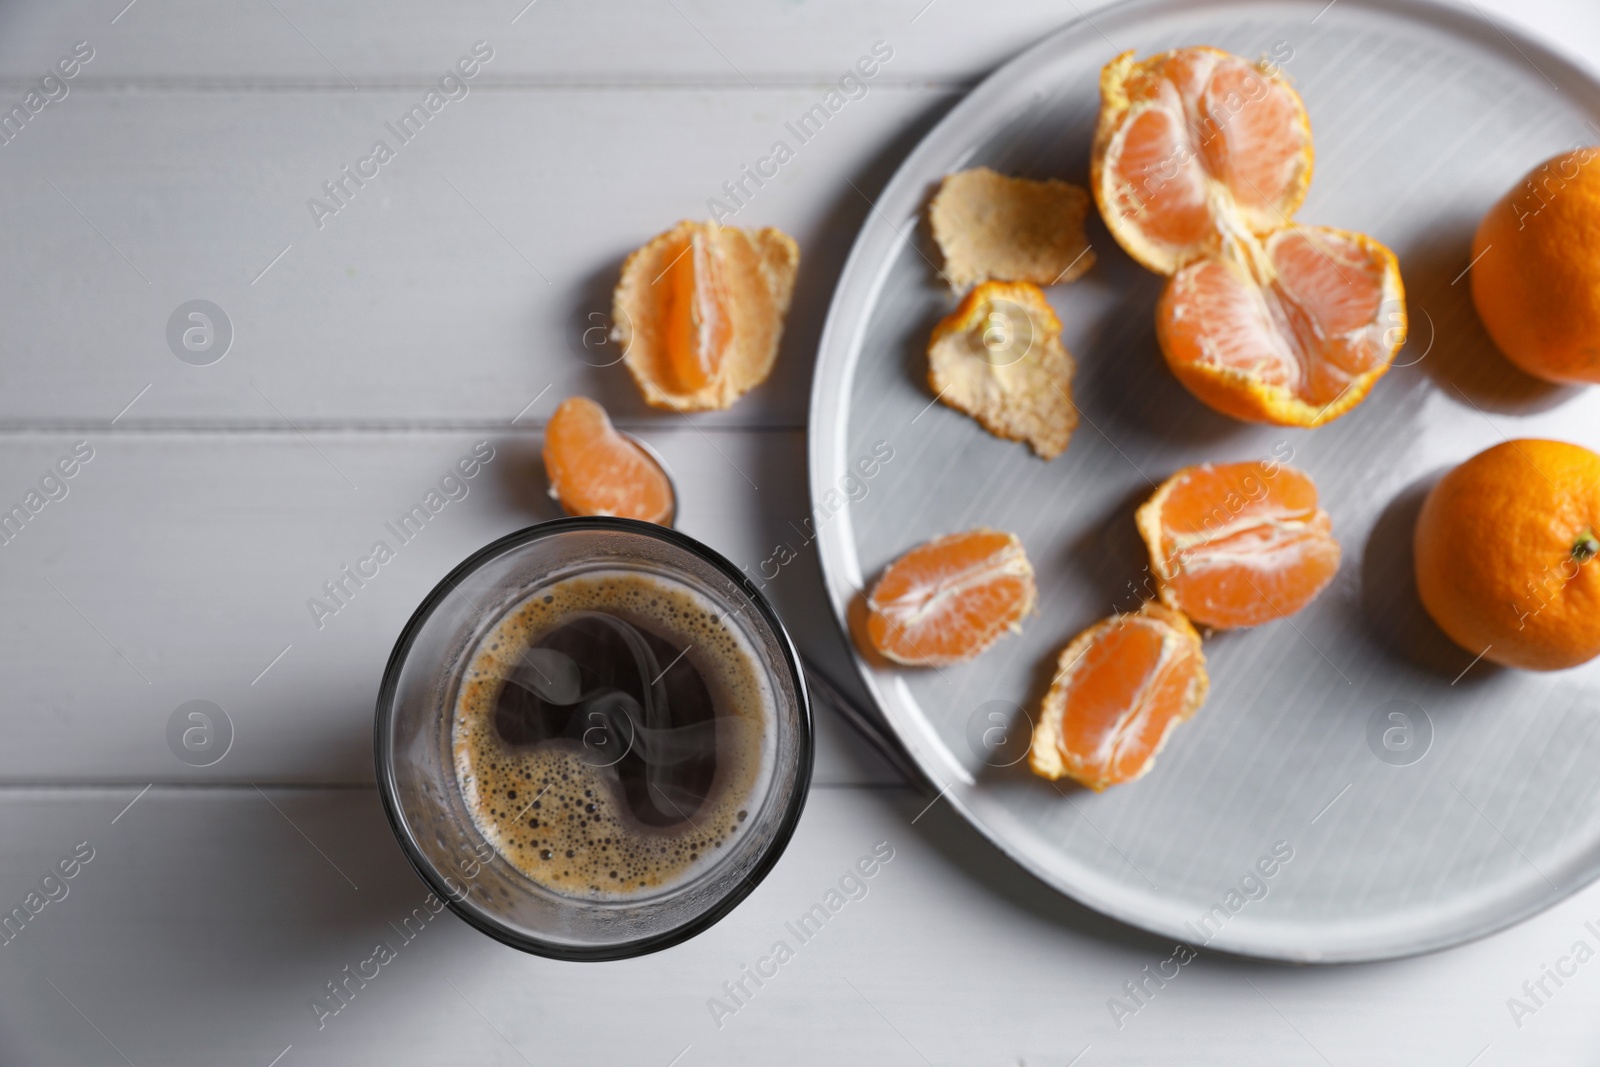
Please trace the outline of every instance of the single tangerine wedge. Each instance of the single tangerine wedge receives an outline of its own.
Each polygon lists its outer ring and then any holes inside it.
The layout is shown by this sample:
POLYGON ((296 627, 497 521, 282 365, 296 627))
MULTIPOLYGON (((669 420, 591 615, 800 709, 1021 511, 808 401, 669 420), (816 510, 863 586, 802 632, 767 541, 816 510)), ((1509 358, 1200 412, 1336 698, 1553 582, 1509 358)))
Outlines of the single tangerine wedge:
POLYGON ((625 262, 613 297, 613 339, 622 346, 624 362, 650 405, 680 411, 722 409, 766 379, 774 366, 796 275, 799 254, 796 242, 776 229, 747 230, 685 220, 632 253, 625 262))
POLYGON ((1331 517, 1319 507, 1316 485, 1303 472, 1273 461, 1185 467, 1166 480, 1137 512, 1136 523, 1149 551, 1162 602, 1198 623, 1219 629, 1250 627, 1296 613, 1310 603, 1332 580, 1339 567, 1340 547, 1331 534, 1331 517))
POLYGON ((551 494, 569 515, 616 516, 663 524, 671 523, 676 505, 671 482, 658 463, 638 445, 614 429, 603 407, 588 398, 577 396, 565 399, 550 418, 545 431, 543 454, 551 494))
POLYGON ((1169 368, 1194 395, 1219 412, 1247 421, 1315 428, 1359 405, 1405 341, 1407 320, 1400 272, 1393 252, 1371 237, 1332 228, 1299 226, 1291 219, 1309 189, 1314 155, 1304 104, 1277 69, 1204 46, 1163 53, 1138 63, 1126 52, 1101 72, 1102 107, 1091 159, 1092 190, 1109 229, 1125 250, 1145 267, 1171 277, 1158 308, 1158 339, 1169 368))
POLYGON ((1035 773, 1052 781, 1066 776, 1096 791, 1138 778, 1148 771, 1175 726, 1191 717, 1203 702, 1209 685, 1199 635, 1181 613, 1149 601, 1137 612, 1102 620, 1075 637, 1060 654, 1056 676, 1043 701, 1029 751, 1029 765, 1035 773))
POLYGON ((888 566, 868 597, 867 637, 875 651, 901 664, 943 666, 976 657, 1009 630, 1019 630, 1021 620, 1035 607, 1036 593, 1033 571, 1020 540, 1010 533, 984 528, 940 537, 910 550, 888 566))

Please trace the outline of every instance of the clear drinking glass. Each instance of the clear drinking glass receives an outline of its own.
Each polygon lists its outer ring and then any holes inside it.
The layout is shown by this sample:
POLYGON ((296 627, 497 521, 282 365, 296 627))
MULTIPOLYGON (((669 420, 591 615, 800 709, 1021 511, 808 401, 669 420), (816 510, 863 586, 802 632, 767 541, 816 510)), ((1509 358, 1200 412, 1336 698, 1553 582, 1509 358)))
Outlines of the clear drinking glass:
POLYGON ((732 910, 775 865, 799 819, 810 783, 813 745, 809 699, 800 660, 780 620, 754 586, 722 556, 675 530, 627 519, 586 517, 555 520, 519 531, 490 544, 459 565, 431 592, 404 628, 387 666, 377 704, 375 731, 377 777, 387 816, 409 861, 432 890, 466 921, 506 944, 540 955, 576 961, 634 957, 675 944, 704 930, 732 910), (458 685, 482 637, 534 591, 570 577, 601 570, 639 572, 671 580, 702 595, 743 632, 772 697, 770 772, 749 800, 748 817, 712 862, 679 883, 621 900, 565 896, 530 879, 498 853, 477 828, 458 786, 451 743, 458 685))

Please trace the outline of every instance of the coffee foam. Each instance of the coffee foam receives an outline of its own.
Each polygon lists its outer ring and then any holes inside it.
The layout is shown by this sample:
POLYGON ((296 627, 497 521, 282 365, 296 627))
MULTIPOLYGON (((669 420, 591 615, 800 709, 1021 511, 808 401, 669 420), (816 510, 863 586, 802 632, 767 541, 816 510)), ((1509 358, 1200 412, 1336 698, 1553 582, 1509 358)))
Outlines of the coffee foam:
POLYGON ((675 581, 641 571, 599 570, 569 577, 537 591, 516 605, 480 640, 458 687, 451 736, 458 786, 478 830, 503 857, 531 880, 565 895, 599 900, 639 896, 685 882, 716 862, 760 802, 771 773, 775 701, 747 636, 703 595, 675 581), (710 795, 687 823, 665 829, 644 825, 629 811, 615 776, 591 750, 571 740, 548 741, 529 748, 507 744, 495 728, 495 709, 505 678, 524 651, 578 612, 606 612, 682 647, 710 690, 717 723, 717 769, 710 795))

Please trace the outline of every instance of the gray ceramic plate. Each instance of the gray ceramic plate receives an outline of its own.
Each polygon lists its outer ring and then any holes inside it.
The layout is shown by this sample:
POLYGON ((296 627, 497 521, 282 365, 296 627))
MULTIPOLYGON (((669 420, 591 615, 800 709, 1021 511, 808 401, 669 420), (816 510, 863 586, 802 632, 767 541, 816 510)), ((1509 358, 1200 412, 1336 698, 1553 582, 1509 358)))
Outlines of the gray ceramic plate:
POLYGON ((928 134, 877 200, 841 278, 821 344, 811 412, 811 486, 829 595, 842 623, 862 590, 893 557, 932 535, 986 524, 1019 533, 1039 574, 1041 612, 973 663, 940 670, 858 668, 889 724, 943 797, 1012 858, 1053 886, 1103 913, 1174 938, 1253 956, 1309 961, 1371 960, 1439 948, 1494 931, 1550 905, 1600 874, 1600 663, 1546 676, 1496 669, 1453 647, 1422 612, 1411 581, 1410 535, 1422 494, 1442 470, 1507 437, 1550 436, 1600 448, 1600 391, 1551 388, 1519 374, 1495 352, 1472 309, 1467 278, 1472 232, 1486 208, 1538 161, 1575 144, 1600 141, 1600 83, 1547 47, 1459 8, 1412 1, 1208 2, 1157 0, 1124 4, 1069 25, 994 73, 928 134), (1299 220, 1365 231, 1390 245, 1401 261, 1414 328, 1395 368, 1356 411, 1315 432, 1247 425, 1210 413, 1167 374, 1153 334, 1153 308, 1161 282, 1128 260, 1096 220, 1089 233, 1100 262, 1082 281, 1049 291, 1079 365, 1075 389, 1084 419, 1067 452, 1048 464, 931 399, 922 352, 931 327, 954 303, 937 278, 923 207, 941 175, 974 165, 1086 183, 1100 66, 1124 48, 1148 53, 1197 43, 1279 58, 1307 103, 1315 136, 1316 176, 1299 220), (1056 653, 1083 626, 1136 605, 1145 562, 1131 514, 1156 483, 1183 464, 1276 456, 1313 474, 1345 552, 1340 576, 1313 605, 1288 621, 1207 639, 1212 695, 1143 780, 1099 794, 1051 787, 1015 762, 1056 653), (893 454, 869 479, 851 473, 876 452, 893 454))

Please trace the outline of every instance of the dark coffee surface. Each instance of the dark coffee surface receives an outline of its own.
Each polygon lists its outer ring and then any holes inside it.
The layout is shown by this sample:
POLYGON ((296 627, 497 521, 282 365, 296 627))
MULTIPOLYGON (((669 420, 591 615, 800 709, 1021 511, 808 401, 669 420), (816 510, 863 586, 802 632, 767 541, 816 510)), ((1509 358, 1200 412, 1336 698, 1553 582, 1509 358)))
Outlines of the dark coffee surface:
POLYGON ((672 580, 646 573, 606 570, 571 577, 537 592, 512 609, 478 644, 455 701, 453 740, 458 785, 480 831, 508 861, 539 883, 564 894, 604 898, 637 895, 681 881, 711 862, 741 832, 769 771, 771 695, 748 639, 702 595, 672 580))
POLYGON ((616 616, 599 612, 575 613, 529 648, 502 688, 495 706, 495 730, 512 749, 562 739, 577 742, 593 762, 613 769, 630 813, 644 824, 661 827, 679 826, 693 818, 710 794, 716 778, 717 757, 714 702, 705 679, 683 646, 616 616))

